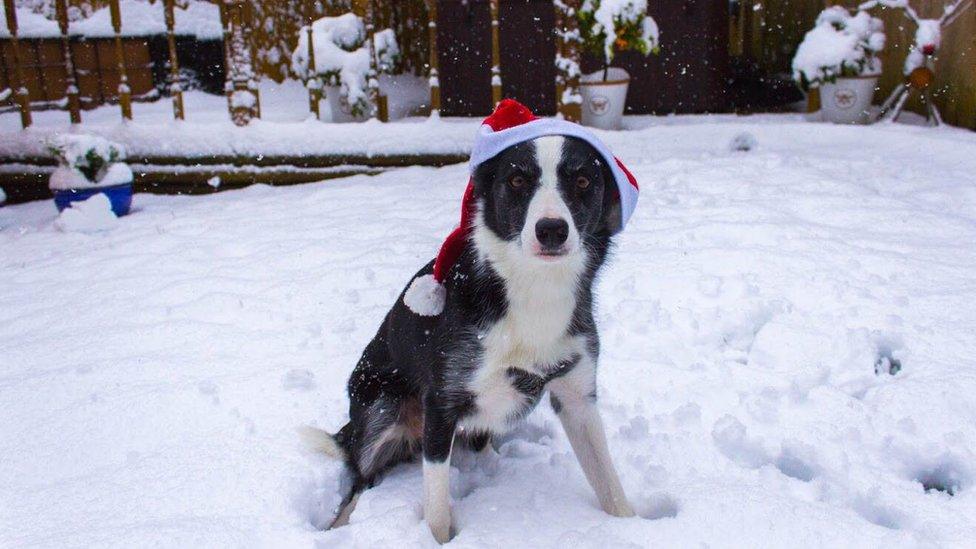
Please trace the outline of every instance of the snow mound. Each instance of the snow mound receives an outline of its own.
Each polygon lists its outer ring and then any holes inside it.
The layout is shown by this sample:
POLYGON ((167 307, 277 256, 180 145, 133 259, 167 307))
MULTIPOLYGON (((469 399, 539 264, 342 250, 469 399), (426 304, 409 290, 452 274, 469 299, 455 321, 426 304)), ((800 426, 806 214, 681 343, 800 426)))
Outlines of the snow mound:
POLYGON ((55 223, 56 228, 63 232, 78 232, 87 233, 105 231, 115 228, 118 224, 118 219, 112 210, 109 198, 104 193, 99 193, 83 201, 75 202, 61 212, 55 223))

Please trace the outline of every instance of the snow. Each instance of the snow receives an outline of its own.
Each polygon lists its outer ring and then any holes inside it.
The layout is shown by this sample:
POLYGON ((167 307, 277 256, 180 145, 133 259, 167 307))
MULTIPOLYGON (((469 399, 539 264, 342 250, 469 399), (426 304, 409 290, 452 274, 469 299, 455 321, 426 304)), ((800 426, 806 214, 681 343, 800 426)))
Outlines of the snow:
POLYGON ((132 183, 134 178, 131 168, 125 163, 118 162, 112 164, 107 167, 103 176, 96 181, 90 181, 77 168, 59 167, 53 171, 49 180, 49 188, 53 190, 82 189, 101 187, 107 187, 132 183))
POLYGON ((111 202, 106 195, 99 193, 83 201, 73 202, 69 207, 62 211, 54 223, 55 228, 63 232, 75 232, 90 233, 110 230, 118 226, 118 219, 111 207, 111 202))
MULTIPOLYGON (((314 74, 324 78, 326 85, 341 86, 342 92, 355 114, 368 112, 367 75, 370 70, 370 49, 363 20, 351 12, 335 17, 322 17, 312 23, 312 36, 315 61, 314 74)), ((377 67, 380 72, 389 72, 400 54, 393 29, 384 29, 374 33, 377 67)), ((304 26, 299 34, 297 45, 292 54, 292 70, 304 79, 309 79, 308 38, 308 27, 304 26)))
POLYGON ((938 20, 923 20, 916 20, 917 26, 913 44, 906 59, 903 71, 905 75, 909 75, 916 69, 925 66, 927 55, 933 55, 937 53, 941 45, 942 36, 941 27, 941 22, 938 20))
MULTIPOLYGON (((262 119, 252 121, 247 127, 237 127, 229 119, 226 97, 195 91, 183 92, 186 121, 173 121, 172 103, 166 100, 133 104, 133 120, 123 122, 117 105, 107 105, 82 113, 84 131, 123 144, 130 158, 157 158, 161 156, 203 157, 328 155, 467 154, 479 121, 471 119, 432 120, 414 117, 392 123, 337 124, 323 123, 309 118, 308 91, 298 80, 288 80, 281 84, 268 81, 260 81, 262 119)), ((18 112, 0 113, 0 158, 23 159, 49 156, 48 143, 55 136, 70 131, 70 120, 66 112, 53 110, 33 112, 34 124, 27 130, 21 130, 18 112)), ((398 119, 423 112, 423 105, 430 100, 426 79, 409 75, 380 75, 380 90, 387 94, 391 119, 398 119)), ((0 172, 7 171, 10 166, 0 166, 0 172)), ((322 118, 329 119, 330 113, 325 112, 322 118)))
MULTIPOLYGON (((193 36, 200 40, 218 40, 223 38, 218 5, 200 0, 191 0, 185 9, 177 7, 174 11, 175 19, 175 34, 183 36, 193 36)), ((143 0, 120 0, 120 11, 122 18, 122 36, 146 36, 166 33, 163 2, 149 3, 143 0)), ((60 36, 60 31, 56 22, 32 11, 25 7, 16 9, 18 24, 18 36, 22 38, 55 38, 60 36)), ((71 22, 69 26, 69 34, 94 38, 103 38, 114 37, 109 6, 105 6, 93 12, 90 17, 71 22)), ((0 38, 9 38, 9 32, 5 24, 0 26, 0 38)), ((0 21, 4 21, 5 13, 4 8, 0 4, 0 21)))
POLYGON ((839 77, 851 77, 880 73, 881 66, 876 54, 884 49, 886 38, 881 20, 873 17, 865 11, 859 11, 853 16, 844 7, 834 6, 821 12, 813 29, 807 33, 797 50, 792 65, 794 79, 804 87, 816 87, 823 83, 835 81, 839 77))
MULTIPOLYGON (((543 403, 515 433, 497 440, 498 456, 458 455, 451 473, 458 547, 779 546, 967 546, 976 536, 976 308, 972 274, 976 261, 976 134, 959 130, 887 125, 848 127, 804 123, 796 116, 626 118, 627 132, 599 132, 642 183, 642 199, 598 285, 596 314, 602 337, 599 401, 622 482, 640 517, 620 520, 601 513, 552 411, 543 403), (747 132, 763 145, 748 152, 729 152, 732 137, 747 132), (896 375, 874 375, 883 360, 902 365, 896 375)), ((421 518, 420 465, 401 466, 362 498, 348 528, 317 531, 337 499, 338 464, 303 453, 295 429, 305 423, 334 431, 346 418, 345 381, 364 346, 413 273, 433 256, 455 222, 468 171, 460 166, 412 168, 288 188, 258 186, 204 197, 136 195, 133 214, 120 219, 115 229, 94 234, 58 232, 50 201, 0 208, 0 456, 0 501, 0 546, 434 546, 421 518)))

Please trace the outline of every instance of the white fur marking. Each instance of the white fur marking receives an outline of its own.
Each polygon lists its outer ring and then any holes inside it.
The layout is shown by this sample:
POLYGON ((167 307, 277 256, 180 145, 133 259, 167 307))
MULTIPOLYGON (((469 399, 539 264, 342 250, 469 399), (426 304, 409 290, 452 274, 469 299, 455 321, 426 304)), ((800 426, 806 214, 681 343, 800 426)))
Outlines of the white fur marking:
POLYGON ((541 171, 540 183, 528 206, 525 223, 521 232, 521 239, 523 246, 527 245, 531 253, 538 254, 541 250, 541 245, 538 241, 535 230, 536 224, 540 219, 547 218, 563 219, 569 224, 569 234, 564 249, 569 253, 577 252, 579 246, 580 238, 569 209, 559 190, 558 169, 562 156, 565 138, 561 136, 546 136, 535 140, 536 161, 541 171))
POLYGON ((438 543, 443 544, 450 540, 451 516, 449 483, 450 479, 450 457, 443 462, 438 463, 424 460, 423 465, 424 489, 424 515, 433 536, 438 543))
POLYGON ((576 369, 563 378, 555 380, 550 388, 563 407, 558 415, 573 449, 589 483, 594 490, 604 511, 614 516, 623 517, 632 517, 634 513, 624 492, 610 455, 602 420, 596 405, 588 396, 595 388, 595 364, 591 358, 581 359, 576 369))
POLYGON ((299 435, 306 447, 310 450, 317 453, 321 453, 334 459, 344 459, 345 455, 342 449, 336 443, 334 438, 326 431, 309 426, 303 425, 298 428, 299 435))
POLYGON ((585 346, 566 335, 576 306, 577 288, 587 263, 585 249, 578 245, 579 237, 570 213, 558 190, 557 170, 561 157, 564 137, 542 137, 536 140, 537 161, 542 172, 542 180, 531 201, 521 239, 511 241, 502 240, 485 224, 483 213, 479 211, 475 220, 473 237, 480 261, 490 264, 494 271, 504 280, 508 305, 507 314, 480 337, 484 353, 484 363, 466 387, 476 395, 476 413, 462 420, 462 426, 469 429, 505 432, 512 427, 510 419, 526 405, 526 396, 513 387, 506 371, 512 367, 543 375, 545 369, 582 352, 585 346), (542 215, 564 217, 569 225, 572 244, 564 256, 548 260, 538 257, 538 243, 535 236, 535 222, 542 215))

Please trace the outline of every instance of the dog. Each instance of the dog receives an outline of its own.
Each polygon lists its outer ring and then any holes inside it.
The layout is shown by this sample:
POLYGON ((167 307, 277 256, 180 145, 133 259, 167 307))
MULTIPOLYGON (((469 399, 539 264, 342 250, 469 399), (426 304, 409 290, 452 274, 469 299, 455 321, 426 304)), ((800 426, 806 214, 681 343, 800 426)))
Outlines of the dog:
MULTIPOLYGON (((611 459, 597 401, 596 375, 600 343, 593 315, 593 284, 622 224, 620 193, 607 157, 581 137, 546 135, 512 145, 475 167, 469 188, 473 216, 449 275, 443 281, 445 296, 442 312, 431 317, 418 314, 405 304, 407 288, 386 316, 348 380, 349 420, 334 436, 320 430, 306 429, 306 438, 321 451, 344 460, 347 479, 341 505, 330 527, 346 525, 360 493, 373 485, 391 466, 423 455, 424 515, 435 541, 445 543, 452 536, 448 465, 457 440, 478 452, 487 447, 493 435, 509 431, 536 406, 546 392, 586 476, 605 512, 618 517, 634 516, 611 459)), ((424 266, 412 280, 432 274, 435 261, 424 266)))

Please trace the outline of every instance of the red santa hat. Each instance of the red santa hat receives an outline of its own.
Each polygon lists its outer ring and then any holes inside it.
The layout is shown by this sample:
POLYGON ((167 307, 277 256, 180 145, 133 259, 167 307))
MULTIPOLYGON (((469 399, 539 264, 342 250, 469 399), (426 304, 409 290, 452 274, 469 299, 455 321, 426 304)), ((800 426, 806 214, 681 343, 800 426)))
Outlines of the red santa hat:
MULTIPOLYGON (((557 135, 579 138, 591 145, 605 159, 612 173, 619 196, 621 215, 621 231, 630 218, 636 206, 639 190, 636 179, 597 137, 585 127, 565 120, 552 118, 538 118, 526 107, 517 101, 506 99, 499 103, 492 115, 485 119, 476 136, 469 163, 469 170, 472 175, 482 163, 492 158, 511 146, 545 136, 557 135)), ((435 260, 432 273, 414 279, 404 295, 404 303, 415 313, 424 316, 436 316, 442 312, 446 299, 446 290, 443 283, 451 269, 463 251, 477 212, 477 205, 474 199, 473 183, 470 179, 462 200, 461 221, 444 242, 435 260)))

